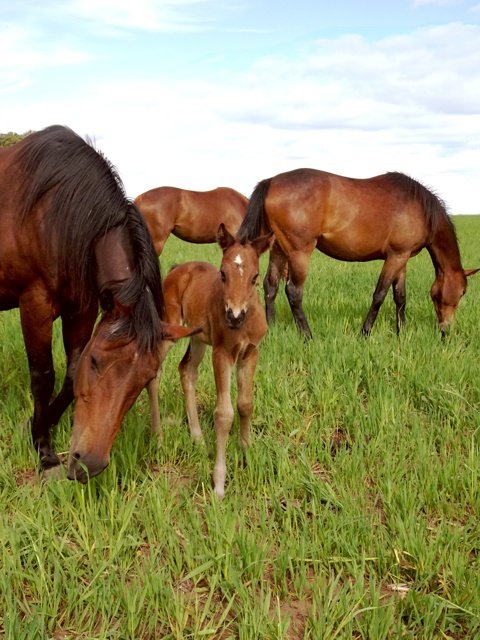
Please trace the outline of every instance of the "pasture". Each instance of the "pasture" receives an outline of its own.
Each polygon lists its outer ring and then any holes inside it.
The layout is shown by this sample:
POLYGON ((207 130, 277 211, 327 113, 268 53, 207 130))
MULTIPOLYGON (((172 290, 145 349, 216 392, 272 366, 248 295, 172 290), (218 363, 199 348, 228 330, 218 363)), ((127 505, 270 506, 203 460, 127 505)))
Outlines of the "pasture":
MULTIPOLYGON (((304 306, 314 338, 306 342, 296 328, 282 286, 276 302, 277 318, 260 347, 260 357, 254 381, 253 447, 244 454, 238 446, 238 415, 228 442, 226 495, 221 503, 214 498, 211 481, 215 436, 212 429, 215 392, 209 357, 202 363, 197 388, 199 414, 206 441, 205 449, 191 443, 177 367, 187 345, 182 340, 166 358, 160 389, 160 409, 165 435, 160 449, 149 433, 149 405, 145 390, 129 413, 113 446, 109 468, 85 485, 65 480, 42 482, 36 471, 38 464, 25 423, 33 411, 25 352, 17 311, 0 313, 0 637, 10 640, 130 640, 203 638, 253 640, 258 639, 480 639, 480 390, 479 359, 480 273, 471 278, 451 332, 442 342, 429 292, 435 271, 425 250, 407 264, 406 330, 396 338, 395 309, 390 291, 369 338, 359 335, 381 267, 381 262, 342 264, 315 251, 305 287, 304 306)), ((221 252, 216 245, 189 245, 171 236, 161 256, 162 274, 174 263, 198 258, 220 264, 221 252)), ((480 216, 455 217, 464 268, 480 267, 480 216)), ((73 414, 70 408, 52 434, 57 452, 68 452, 73 414)), ((55 334, 56 371, 64 369, 59 325, 55 334)), ((265 274, 267 258, 263 255, 261 276, 265 274)))

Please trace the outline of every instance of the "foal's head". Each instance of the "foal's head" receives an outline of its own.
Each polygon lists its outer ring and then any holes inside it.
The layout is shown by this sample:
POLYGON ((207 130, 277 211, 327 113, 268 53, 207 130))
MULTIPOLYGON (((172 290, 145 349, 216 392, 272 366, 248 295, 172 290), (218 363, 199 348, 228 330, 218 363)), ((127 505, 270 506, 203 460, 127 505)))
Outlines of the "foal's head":
POLYGON ((217 241, 223 252, 223 257, 220 269, 221 278, 223 283, 225 311, 225 317, 227 325, 230 329, 240 329, 245 321, 248 308, 252 301, 256 302, 258 298, 252 296, 259 279, 259 256, 272 247, 274 239, 273 232, 249 242, 240 243, 230 234, 222 223, 219 227, 217 234, 217 241))

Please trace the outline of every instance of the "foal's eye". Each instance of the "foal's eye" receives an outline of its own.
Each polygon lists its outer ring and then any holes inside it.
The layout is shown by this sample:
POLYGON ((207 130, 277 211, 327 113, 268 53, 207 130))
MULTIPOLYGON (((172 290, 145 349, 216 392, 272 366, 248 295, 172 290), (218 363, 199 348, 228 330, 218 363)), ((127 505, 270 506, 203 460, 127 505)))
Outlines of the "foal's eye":
POLYGON ((222 270, 220 270, 220 274, 221 276, 222 282, 225 282, 226 280, 226 276, 224 271, 222 270))
POLYGON ((252 285, 255 285, 257 282, 257 280, 259 276, 258 272, 253 278, 252 281, 252 285))

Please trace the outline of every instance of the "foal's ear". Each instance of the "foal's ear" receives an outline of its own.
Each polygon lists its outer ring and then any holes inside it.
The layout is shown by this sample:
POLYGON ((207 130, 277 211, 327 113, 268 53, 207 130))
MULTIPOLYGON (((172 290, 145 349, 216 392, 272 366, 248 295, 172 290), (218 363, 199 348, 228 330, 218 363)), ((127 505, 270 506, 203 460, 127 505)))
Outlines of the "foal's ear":
POLYGON ((199 333, 203 331, 201 327, 189 327, 178 325, 171 324, 163 321, 161 321, 161 325, 162 337, 163 340, 176 340, 194 335, 199 333))
POLYGON ((480 270, 480 268, 476 268, 478 269, 474 269, 464 270, 464 273, 467 278, 468 277, 475 274, 476 273, 480 270))
POLYGON ((223 252, 224 251, 235 242, 234 236, 230 234, 223 223, 221 223, 218 229, 216 237, 217 242, 220 246, 223 252))
POLYGON ((252 240, 252 245, 256 252, 258 256, 271 249, 275 240, 274 232, 272 231, 268 234, 260 237, 253 241, 252 240))

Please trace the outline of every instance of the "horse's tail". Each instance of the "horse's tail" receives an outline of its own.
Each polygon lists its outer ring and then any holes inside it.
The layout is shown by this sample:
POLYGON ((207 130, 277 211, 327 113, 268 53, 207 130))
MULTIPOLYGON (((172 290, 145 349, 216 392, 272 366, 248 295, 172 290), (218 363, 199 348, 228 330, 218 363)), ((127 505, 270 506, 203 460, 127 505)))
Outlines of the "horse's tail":
POLYGON ((246 213, 243 221, 237 233, 237 241, 241 243, 247 241, 252 241, 259 237, 270 230, 269 224, 265 214, 265 202, 271 182, 271 178, 260 181, 256 186, 250 198, 246 213))

